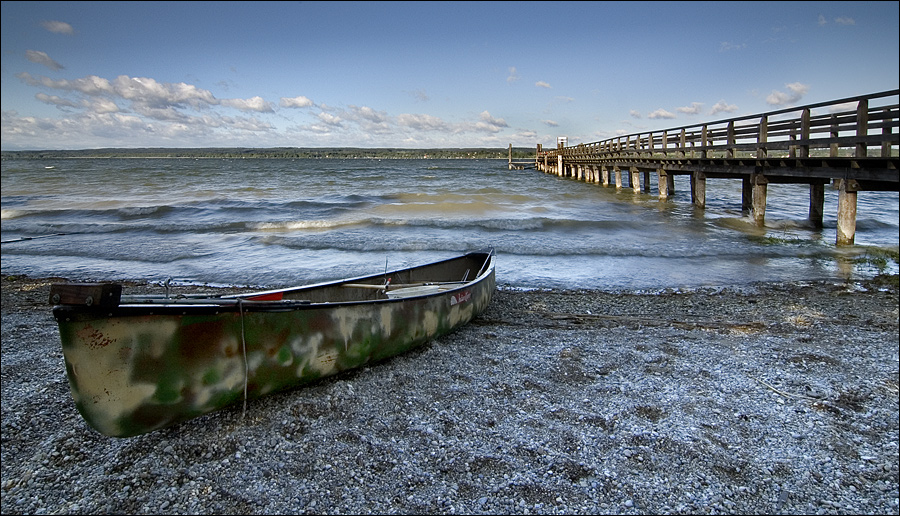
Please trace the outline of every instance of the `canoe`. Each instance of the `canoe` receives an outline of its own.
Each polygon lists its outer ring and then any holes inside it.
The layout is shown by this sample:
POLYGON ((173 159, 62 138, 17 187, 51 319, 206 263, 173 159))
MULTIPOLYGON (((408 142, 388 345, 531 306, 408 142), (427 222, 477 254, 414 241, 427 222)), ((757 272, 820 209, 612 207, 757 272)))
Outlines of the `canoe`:
POLYGON ((59 329, 67 376, 76 407, 89 425, 106 436, 130 437, 173 425, 239 402, 295 387, 366 364, 392 357, 450 332, 472 320, 486 309, 495 291, 494 251, 487 249, 428 264, 371 275, 311 285, 233 295, 122 295, 122 286, 114 283, 64 283, 51 285, 50 300, 59 329))

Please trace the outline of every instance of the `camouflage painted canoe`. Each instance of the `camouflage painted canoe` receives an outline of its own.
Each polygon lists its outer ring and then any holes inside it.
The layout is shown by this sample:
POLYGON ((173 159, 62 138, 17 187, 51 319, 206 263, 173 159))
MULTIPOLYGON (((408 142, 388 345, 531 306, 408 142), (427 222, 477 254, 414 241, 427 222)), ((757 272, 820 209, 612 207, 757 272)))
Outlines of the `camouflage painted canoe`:
POLYGON ((455 329, 473 319, 487 307, 495 290, 494 250, 483 250, 426 265, 333 282, 229 296, 122 296, 120 284, 59 284, 51 286, 51 301, 59 328, 67 375, 76 406, 89 425, 105 435, 119 437, 134 436, 172 425, 235 403, 293 387, 402 353, 455 329))

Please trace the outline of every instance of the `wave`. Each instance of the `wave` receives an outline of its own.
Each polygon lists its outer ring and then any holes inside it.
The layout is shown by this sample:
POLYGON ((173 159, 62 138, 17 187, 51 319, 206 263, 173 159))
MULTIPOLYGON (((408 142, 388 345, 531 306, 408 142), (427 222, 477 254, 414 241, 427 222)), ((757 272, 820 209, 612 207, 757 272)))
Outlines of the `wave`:
POLYGON ((361 220, 299 220, 297 221, 266 222, 247 224, 248 228, 263 231, 298 231, 311 230, 322 231, 336 229, 346 227, 366 224, 366 222, 361 220))
POLYGON ((2 209, 0 212, 0 219, 5 220, 9 220, 21 217, 29 214, 29 210, 7 209, 2 209))

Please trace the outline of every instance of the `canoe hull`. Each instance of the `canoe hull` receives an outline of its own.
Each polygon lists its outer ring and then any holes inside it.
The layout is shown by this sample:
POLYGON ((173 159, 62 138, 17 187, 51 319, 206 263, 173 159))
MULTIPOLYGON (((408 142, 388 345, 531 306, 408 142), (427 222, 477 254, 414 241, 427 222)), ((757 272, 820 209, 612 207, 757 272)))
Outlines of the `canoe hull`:
POLYGON ((204 305, 195 301, 189 305, 132 306, 124 305, 110 309, 83 310, 57 306, 54 311, 58 321, 68 379, 77 408, 87 422, 98 431, 109 436, 128 437, 159 429, 224 407, 245 398, 250 399, 294 387, 402 353, 449 332, 472 320, 489 305, 495 288, 492 252, 489 261, 475 280, 423 295, 378 300, 329 303, 254 302, 242 299, 230 306, 204 305))

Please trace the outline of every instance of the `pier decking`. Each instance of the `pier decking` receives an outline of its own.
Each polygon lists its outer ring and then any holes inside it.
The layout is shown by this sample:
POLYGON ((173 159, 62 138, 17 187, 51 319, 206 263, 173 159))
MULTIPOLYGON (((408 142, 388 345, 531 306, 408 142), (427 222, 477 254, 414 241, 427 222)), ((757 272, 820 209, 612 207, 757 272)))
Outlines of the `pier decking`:
MULTIPOLYGON (((809 220, 818 227, 822 227, 825 185, 832 184, 839 189, 836 245, 852 245, 855 237, 857 196, 860 191, 900 191, 898 160, 900 116, 899 89, 689 126, 628 135, 590 143, 566 146, 562 138, 556 149, 545 150, 538 144, 534 167, 543 172, 621 188, 625 177, 636 193, 651 190, 651 173, 655 172, 659 200, 667 200, 674 192, 674 175, 690 175, 692 203, 704 209, 708 179, 742 179, 742 208, 759 226, 764 224, 767 188, 768 184, 797 183, 809 185, 809 220)), ((525 168, 523 163, 513 162, 510 146, 509 169, 525 168)))

